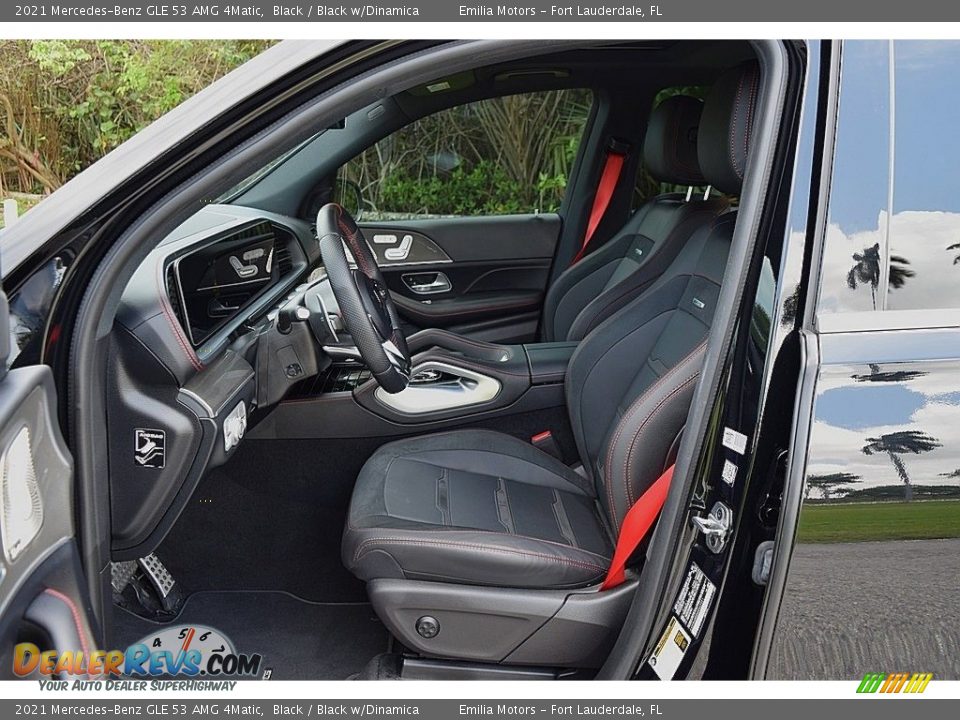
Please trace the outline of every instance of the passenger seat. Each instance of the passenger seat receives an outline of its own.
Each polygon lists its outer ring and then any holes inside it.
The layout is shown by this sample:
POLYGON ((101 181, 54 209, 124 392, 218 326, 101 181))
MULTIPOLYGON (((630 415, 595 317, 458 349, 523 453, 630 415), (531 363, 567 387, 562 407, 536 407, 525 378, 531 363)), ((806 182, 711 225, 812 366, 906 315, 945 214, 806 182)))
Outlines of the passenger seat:
MULTIPOLYGON (((704 198, 699 192, 688 201, 685 194, 668 194, 657 196, 638 209, 617 236, 566 270, 552 285, 545 299, 541 338, 543 342, 579 341, 594 328, 638 296, 667 268, 696 229, 707 224, 727 209, 728 201, 722 197, 704 198)), ((691 96, 678 95, 663 101, 651 114, 644 141, 643 154, 644 163, 650 175, 659 182, 697 187, 706 185, 698 160, 697 140, 703 102, 691 96)))

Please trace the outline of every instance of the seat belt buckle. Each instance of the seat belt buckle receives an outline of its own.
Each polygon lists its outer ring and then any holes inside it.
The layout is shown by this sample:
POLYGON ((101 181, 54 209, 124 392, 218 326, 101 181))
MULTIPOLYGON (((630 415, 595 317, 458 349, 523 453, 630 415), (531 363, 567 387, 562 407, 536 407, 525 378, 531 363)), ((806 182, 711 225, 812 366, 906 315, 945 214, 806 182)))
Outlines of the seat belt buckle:
POLYGON ((547 430, 536 434, 531 437, 530 442, 538 449, 546 453, 559 460, 563 460, 559 445, 553 436, 551 430, 547 430))

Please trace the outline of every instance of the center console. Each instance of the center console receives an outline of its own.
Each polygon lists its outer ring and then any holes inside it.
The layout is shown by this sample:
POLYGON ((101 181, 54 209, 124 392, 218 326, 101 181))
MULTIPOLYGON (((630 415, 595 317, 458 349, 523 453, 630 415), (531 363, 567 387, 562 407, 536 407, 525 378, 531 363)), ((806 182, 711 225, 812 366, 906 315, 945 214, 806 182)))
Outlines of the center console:
POLYGON ((564 407, 564 382, 567 365, 578 344, 569 342, 499 345, 478 341, 439 329, 426 329, 406 338, 412 360, 411 382, 402 392, 392 394, 384 391, 359 360, 339 351, 331 356, 334 361, 324 371, 297 386, 279 406, 255 428, 255 437, 360 437, 398 435, 431 431, 501 416, 564 407))

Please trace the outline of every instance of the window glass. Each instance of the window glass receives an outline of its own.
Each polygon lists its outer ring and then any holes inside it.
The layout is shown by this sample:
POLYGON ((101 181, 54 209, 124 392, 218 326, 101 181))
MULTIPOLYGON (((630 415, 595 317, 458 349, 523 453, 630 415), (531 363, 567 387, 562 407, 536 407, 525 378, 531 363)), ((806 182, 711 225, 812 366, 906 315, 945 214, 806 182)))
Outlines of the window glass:
POLYGON ((841 91, 828 226, 824 245, 819 306, 820 313, 860 311, 960 308, 960 194, 956 191, 960 170, 960 138, 954 128, 956 112, 960 107, 960 42, 888 41, 845 41, 841 63, 841 91), (891 88, 895 99, 891 107, 891 88))
POLYGON ((895 141, 893 211, 889 234, 891 267, 887 310, 960 308, 960 142, 957 125, 960 97, 960 41, 897 41, 894 48, 896 105, 894 117, 895 141))
POLYGON ((889 44, 884 41, 849 41, 844 43, 841 61, 841 87, 833 173, 822 262, 821 288, 818 308, 820 312, 861 311, 877 310, 882 306, 881 279, 885 242, 889 162, 889 44))
POLYGON ((395 220, 430 217, 491 215, 518 213, 553 212, 559 209, 591 108, 593 94, 585 90, 560 90, 519 94, 484 100, 444 110, 416 121, 375 144, 345 165, 340 176, 361 186, 364 206, 363 220, 395 220))

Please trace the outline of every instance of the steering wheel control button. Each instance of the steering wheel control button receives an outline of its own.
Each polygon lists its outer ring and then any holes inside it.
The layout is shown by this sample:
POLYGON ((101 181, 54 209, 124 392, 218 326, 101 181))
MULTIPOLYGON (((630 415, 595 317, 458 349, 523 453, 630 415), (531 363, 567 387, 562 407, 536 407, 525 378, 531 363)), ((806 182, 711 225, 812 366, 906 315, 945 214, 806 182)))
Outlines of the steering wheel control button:
POLYGON ((247 420, 246 405, 244 401, 240 401, 226 417, 223 422, 224 449, 227 453, 236 446, 240 441, 245 433, 247 425, 247 420))
POLYGON ((437 636, 440 631, 440 625, 438 620, 431 616, 421 616, 416 623, 416 630, 419 635, 426 639, 431 639, 437 636))

